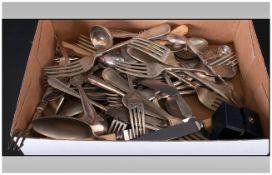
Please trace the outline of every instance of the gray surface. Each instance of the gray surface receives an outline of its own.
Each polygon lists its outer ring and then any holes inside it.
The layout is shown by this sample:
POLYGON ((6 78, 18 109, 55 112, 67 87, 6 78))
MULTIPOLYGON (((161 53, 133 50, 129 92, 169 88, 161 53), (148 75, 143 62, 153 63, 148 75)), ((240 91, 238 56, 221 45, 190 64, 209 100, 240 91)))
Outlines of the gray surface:
MULTIPOLYGON (((269 18, 270 12, 270 4, 266 2, 264 3, 114 3, 44 3, 3 3, 3 18, 10 19, 21 19, 25 18, 38 19, 44 18, 48 19, 57 18, 67 18, 71 19, 82 18, 125 18, 130 19, 137 18, 147 19, 145 18, 168 19, 174 18, 191 19, 205 19, 209 18, 214 19, 228 19, 232 18, 247 19, 252 18, 256 19, 265 18, 269 18), (102 6, 107 13, 101 13, 102 6), (117 7, 123 10, 116 10, 117 7), (166 8, 167 12, 162 13, 166 8), (59 9, 62 9, 60 14, 59 9), (192 8, 195 11, 192 13, 192 8)), ((266 156, 245 156, 241 157, 235 156, 227 156, 223 157, 217 156, 177 156, 173 157, 159 156, 144 157, 144 156, 131 157, 127 156, 114 156, 110 157, 106 156, 101 157, 95 156, 89 157, 70 157, 66 156, 62 157, 53 156, 47 157, 3 157, 3 172, 76 172, 81 171, 85 172, 92 171, 117 172, 139 171, 142 172, 231 172, 268 172, 270 157, 266 156)))
POLYGON ((74 172, 251 172, 249 173, 258 172, 269 172, 269 157, 251 156, 238 157, 234 156, 223 157, 215 156, 206 157, 200 156, 184 156, 180 157, 176 156, 166 156, 162 157, 156 156, 137 156, 133 157, 123 156, 95 156, 87 157, 89 156, 78 157, 76 156, 71 158, 66 156, 62 157, 55 157, 4 157, 3 162, 3 171, 6 172, 74 172))
POLYGON ((160 2, 158 3, 107 3, 40 3, 36 2, 26 3, 7 3, 3 3, 3 18, 33 18, 37 19, 46 18, 65 18, 76 19, 81 18, 104 18, 108 19, 117 18, 124 18, 129 19, 138 18, 147 19, 145 18, 166 19, 177 19, 175 18, 189 19, 222 18, 220 19, 226 18, 228 19, 233 18, 237 19, 260 18, 269 18, 269 12, 270 10, 268 2, 256 3, 246 3, 242 2, 236 3, 185 3, 186 2, 180 3, 175 2, 169 3, 160 2), (103 9, 103 13, 101 13, 101 9, 103 9))

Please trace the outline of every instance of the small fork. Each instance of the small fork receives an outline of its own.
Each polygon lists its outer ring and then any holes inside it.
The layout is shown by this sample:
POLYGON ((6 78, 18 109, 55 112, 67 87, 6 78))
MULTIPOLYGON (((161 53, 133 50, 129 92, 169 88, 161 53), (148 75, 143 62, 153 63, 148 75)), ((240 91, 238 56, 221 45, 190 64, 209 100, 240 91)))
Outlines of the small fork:
MULTIPOLYGON (((198 72, 200 72, 208 76, 213 76, 206 71, 204 70, 191 68, 177 67, 168 66, 157 62, 148 60, 142 53, 138 52, 133 52, 133 58, 137 58, 141 60, 143 62, 134 63, 132 62, 115 60, 114 62, 114 66, 116 70, 123 73, 137 77, 146 78, 153 78, 159 76, 162 72, 166 71, 183 70, 198 72)), ((132 57, 132 53, 130 49, 128 49, 128 54, 129 52, 132 57)))
POLYGON ((145 134, 145 117, 144 108, 142 103, 134 103, 128 102, 128 106, 129 112, 130 120, 132 131, 133 137, 135 138, 141 136, 145 134))
POLYGON ((82 34, 81 33, 77 41, 76 45, 81 48, 91 53, 95 53, 96 51, 96 50, 91 41, 89 37, 82 34))
POLYGON ((44 68, 45 73, 49 79, 50 76, 51 77, 57 78, 60 77, 69 77, 81 74, 88 71, 89 70, 93 67, 95 60, 96 59, 92 56, 87 56, 79 60, 75 61, 63 66, 58 65, 54 66, 48 66, 44 68))
POLYGON ((171 51, 171 50, 164 46, 156 43, 149 40, 138 38, 134 38, 136 39, 132 39, 128 45, 128 46, 143 52, 147 54, 152 57, 158 61, 162 63, 166 63, 167 59, 170 59, 167 57, 174 57, 174 55, 171 51))
POLYGON ((121 121, 114 119, 113 119, 110 126, 108 130, 108 133, 116 133, 117 135, 121 132, 126 129, 127 125, 127 124, 121 121))
POLYGON ((213 91, 211 91, 211 90, 201 86, 201 85, 198 84, 190 81, 183 77, 176 74, 172 72, 168 72, 172 75, 182 81, 189 85, 191 88, 195 89, 195 91, 200 102, 205 106, 210 109, 214 111, 218 108, 223 101, 226 101, 226 99, 220 95, 213 91))
POLYGON ((213 65, 226 65, 233 66, 233 67, 237 65, 238 64, 238 60, 237 56, 233 53, 229 53, 231 54, 225 55, 217 59, 210 59, 208 60, 208 64, 212 66, 213 65))

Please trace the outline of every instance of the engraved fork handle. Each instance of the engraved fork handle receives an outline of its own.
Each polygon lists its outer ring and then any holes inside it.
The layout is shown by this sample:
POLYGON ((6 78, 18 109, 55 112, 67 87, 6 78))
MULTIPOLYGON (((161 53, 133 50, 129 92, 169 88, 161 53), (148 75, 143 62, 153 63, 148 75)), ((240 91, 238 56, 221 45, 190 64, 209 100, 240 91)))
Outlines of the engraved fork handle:
MULTIPOLYGON (((170 32, 171 31, 171 27, 167 24, 162 24, 153 27, 135 36, 136 37, 146 39, 153 39, 164 35, 170 32)), ((106 50, 100 52, 96 54, 96 57, 102 56, 104 54, 108 52, 124 46, 130 43, 133 39, 132 37, 132 39, 125 41, 121 43, 117 44, 106 50)))
MULTIPOLYGON (((48 84, 53 87, 61 91, 66 93, 79 99, 80 99, 80 94, 79 96, 78 92, 71 88, 66 85, 59 80, 55 78, 48 78, 48 84)), ((93 105, 99 108, 104 111, 108 110, 107 109, 106 107, 90 99, 87 100, 93 105)))
POLYGON ((92 125, 93 124, 96 122, 96 115, 97 115, 95 110, 91 103, 89 103, 89 99, 83 89, 81 85, 78 84, 77 87, 81 98, 80 99, 81 101, 84 114, 83 116, 85 121, 87 121, 87 123, 92 125))

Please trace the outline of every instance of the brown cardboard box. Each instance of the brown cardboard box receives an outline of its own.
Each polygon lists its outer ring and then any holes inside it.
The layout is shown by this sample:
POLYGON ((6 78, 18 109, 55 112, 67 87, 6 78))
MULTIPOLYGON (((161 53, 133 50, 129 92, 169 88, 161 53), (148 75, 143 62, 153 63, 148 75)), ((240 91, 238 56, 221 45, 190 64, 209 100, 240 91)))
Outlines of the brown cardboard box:
MULTIPOLYGON (((91 26, 95 24, 103 25, 107 27, 129 29, 138 28, 144 29, 162 23, 169 23, 173 25, 188 24, 190 28, 189 35, 202 37, 217 43, 229 43, 233 42, 239 58, 239 62, 240 74, 233 80, 236 91, 243 92, 246 103, 246 107, 258 112, 260 116, 263 129, 266 138, 269 137, 269 80, 253 25, 251 20, 40 20, 37 29, 28 61, 22 85, 12 126, 11 132, 18 129, 25 129, 27 125, 31 120, 33 114, 43 92, 41 81, 42 71, 43 67, 52 63, 55 49, 54 37, 54 33, 60 35, 65 41, 74 41, 80 33, 87 34, 91 26)), ((206 118, 211 116, 211 112, 203 107, 198 103, 196 98, 188 98, 189 105, 193 105, 193 112, 197 118, 206 118)))

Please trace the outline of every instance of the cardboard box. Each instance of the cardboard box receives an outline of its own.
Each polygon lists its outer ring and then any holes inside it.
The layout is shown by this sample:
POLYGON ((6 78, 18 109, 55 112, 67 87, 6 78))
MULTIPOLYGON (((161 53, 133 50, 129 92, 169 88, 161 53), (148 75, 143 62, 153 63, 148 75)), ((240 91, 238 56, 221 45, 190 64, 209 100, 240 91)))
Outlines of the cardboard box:
MULTIPOLYGON (((240 74, 235 77, 233 81, 236 91, 243 92, 245 99, 246 107, 259 113, 265 137, 259 140, 219 141, 201 141, 179 142, 175 141, 163 142, 133 142, 87 141, 69 141, 31 138, 27 138, 22 149, 25 155, 42 155, 46 154, 53 155, 156 155, 259 155, 266 155, 269 151, 269 89, 269 80, 262 55, 254 29, 253 25, 251 20, 40 20, 37 29, 28 61, 15 113, 11 131, 12 132, 18 129, 25 129, 30 121, 42 95, 44 90, 41 83, 42 69, 44 66, 52 64, 56 45, 54 41, 54 34, 56 33, 61 36, 64 41, 74 41, 80 34, 88 34, 90 27, 95 24, 103 25, 107 27, 126 29, 144 29, 162 23, 169 23, 172 25, 186 24, 190 26, 189 36, 203 37, 212 42, 219 43, 233 43, 239 59, 239 66, 240 74)), ((191 106, 195 116, 201 119, 207 118, 212 115, 211 111, 206 109, 197 101, 196 97, 185 98, 191 106)))

